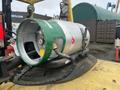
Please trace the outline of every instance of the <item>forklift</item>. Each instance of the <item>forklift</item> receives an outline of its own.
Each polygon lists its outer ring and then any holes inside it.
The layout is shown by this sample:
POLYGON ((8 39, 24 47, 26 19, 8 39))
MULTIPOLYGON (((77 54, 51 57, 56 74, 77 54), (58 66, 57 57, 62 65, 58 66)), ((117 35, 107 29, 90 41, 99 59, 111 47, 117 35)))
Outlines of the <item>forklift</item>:
POLYGON ((60 4, 60 10, 61 10, 59 20, 51 20, 47 21, 43 20, 38 20, 34 18, 34 10, 35 12, 34 4, 38 2, 45 1, 43 0, 17 0, 28 4, 29 4, 27 8, 27 13, 28 15, 25 20, 24 19, 17 31, 17 34, 13 32, 12 31, 11 6, 12 0, 2 0, 2 22, 0 28, 0 37, 2 37, 0 41, 0 81, 1 85, 3 83, 12 82, 16 84, 23 85, 42 85, 60 83, 70 81, 82 75, 89 70, 95 65, 97 61, 95 57, 91 55, 88 54, 88 52, 87 45, 88 47, 90 37, 88 29, 83 25, 79 24, 73 22, 73 19, 71 5, 71 1, 69 0, 63 0, 60 4), (16 55, 14 47, 12 44, 16 44, 19 55, 16 55), (73 31, 73 27, 80 30, 77 31, 73 31), (13 34, 16 35, 17 39, 14 39, 13 34), (51 36, 50 33, 53 34, 51 33, 55 33, 57 34, 51 36), (31 38, 31 42, 29 42, 29 38, 31 38), (77 38, 79 38, 79 43, 77 39, 77 38), (44 42, 46 42, 45 45, 44 44, 43 46, 44 42), (66 27, 67 28, 62 28, 62 27, 66 27), (54 29, 52 31, 50 29, 54 29), (69 48, 67 47, 71 47, 71 49, 69 48), (25 30, 30 30, 28 31, 25 30), (37 48, 35 47, 38 46, 37 48), (10 54, 13 53, 12 55, 10 54))
MULTIPOLYGON (((61 59, 57 58, 57 61, 47 62, 47 64, 43 64, 42 66, 30 66, 25 63, 20 56, 17 56, 11 60, 10 59, 6 60, 0 59, 1 60, 0 64, 0 84, 1 82, 0 89, 3 90, 13 90, 17 89, 22 90, 28 90, 26 89, 32 90, 36 89, 45 90, 51 89, 52 90, 109 90, 107 89, 114 90, 120 90, 120 86, 119 88, 120 82, 119 83, 120 74, 119 76, 120 70, 120 66, 118 63, 110 62, 102 60, 97 60, 96 62, 96 58, 92 56, 89 55, 89 57, 83 57, 87 55, 88 54, 81 55, 80 53, 80 57, 77 58, 81 60, 76 61, 75 59, 76 55, 73 58, 72 56, 72 60, 74 59, 75 61, 75 62, 67 64, 68 65, 63 65, 63 63, 61 63, 61 59), (34 85, 40 85, 38 86, 32 86, 34 85), (11 82, 13 83, 8 83, 11 82), (97 61, 97 65, 96 63, 97 61)), ((3 17, 4 24, 3 22, 2 30, 0 27, 0 32, 4 33, 2 34, 0 33, 2 37, 1 39, 4 41, 4 48, 2 44, 1 46, 2 46, 0 51, 2 50, 1 56, 4 57, 5 55, 5 51, 12 50, 13 49, 9 49, 7 50, 7 46, 11 45, 10 44, 10 42, 8 42, 11 37, 10 36, 12 32, 5 29, 7 26, 5 23, 5 16, 3 12, 3 17), (9 34, 6 34, 6 32, 9 32, 9 34)), ((70 5, 68 3, 64 3, 64 1, 60 4, 61 8, 59 9, 64 10, 60 12, 60 19, 68 20, 66 15, 67 15, 63 8, 69 7, 66 5, 70 5)), ((32 16, 33 15, 33 6, 35 1, 39 1, 37 0, 18 0, 21 1, 26 2, 30 4, 32 8, 32 9, 28 10, 28 17, 32 16)), ((72 43, 74 44, 75 43, 74 36, 72 39, 72 43)), ((63 55, 66 57, 65 59, 71 58, 69 56, 63 55)), ((9 1, 11 0, 3 0, 3 1, 6 6, 5 2, 9 1)), ((34 24, 32 21, 32 25, 34 24)), ((47 25, 49 25, 50 26, 48 22, 47 25)), ((84 37, 86 36, 84 33, 84 37)), ((11 3, 10 1, 9 6, 11 3)), ((28 21, 31 20, 30 18, 28 21)), ((55 43, 54 46, 56 47, 55 43)), ((7 10, 3 11, 6 12, 6 11, 7 10)), ((19 33, 18 33, 19 35, 21 34, 19 33)), ((25 20, 24 23, 26 22, 25 20)), ((22 30, 21 28, 20 31, 22 30)))

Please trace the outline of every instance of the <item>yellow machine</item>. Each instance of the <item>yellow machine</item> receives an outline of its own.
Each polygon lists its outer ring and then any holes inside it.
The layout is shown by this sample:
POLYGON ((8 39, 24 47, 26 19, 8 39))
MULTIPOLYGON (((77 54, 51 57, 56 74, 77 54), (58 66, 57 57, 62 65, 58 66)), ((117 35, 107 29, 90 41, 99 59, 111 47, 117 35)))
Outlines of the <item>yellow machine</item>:
MULTIPOLYGON (((6 62, 8 63, 7 65, 4 58, 3 57, 2 63, 6 64, 6 66, 1 66, 1 71, 0 83, 2 83, 10 81, 16 84, 23 85, 37 85, 55 83, 60 83, 73 80, 74 79, 80 76, 89 70, 94 66, 96 62, 96 58, 91 55, 88 54, 88 45, 90 41, 90 35, 88 29, 84 25, 73 22, 71 22, 73 17, 72 16, 71 2, 67 0, 63 0, 61 4, 61 8, 62 14, 65 18, 68 21, 60 20, 43 20, 34 18, 33 14, 35 10, 34 5, 34 4, 39 1, 32 1, 34 0, 29 1, 25 0, 18 0, 29 4, 28 8, 27 6, 27 11, 28 15, 25 20, 22 21, 19 26, 17 30, 16 35, 15 44, 17 47, 14 52, 15 56, 12 57, 10 61, 6 62), (18 54, 15 53, 18 51, 18 54)), ((61 16, 60 19, 62 19, 61 16)))
MULTIPOLYGON (((22 86, 11 83, 12 82, 2 84, 0 87, 0 90, 120 90, 120 64, 118 63, 116 63, 108 61, 101 60, 97 60, 97 62, 95 66, 91 68, 88 72, 77 78, 73 80, 66 82, 55 84, 50 84, 34 86, 22 86)), ((68 8, 69 6, 67 19, 69 21, 73 21, 72 11, 71 6, 72 8, 71 4, 71 0, 68 0, 68 8)), ((33 5, 37 2, 43 0, 17 0, 20 1, 31 4, 32 5, 33 5)), ((91 63, 90 61, 87 63, 91 63)), ((84 69, 84 66, 83 67, 84 69)))
POLYGON ((120 90, 120 64, 118 63, 111 62, 102 60, 98 60, 97 63, 91 70, 80 77, 76 79, 65 83, 55 84, 42 85, 34 86, 24 86, 16 85, 12 83, 9 83, 3 84, 0 86, 0 90, 120 90))

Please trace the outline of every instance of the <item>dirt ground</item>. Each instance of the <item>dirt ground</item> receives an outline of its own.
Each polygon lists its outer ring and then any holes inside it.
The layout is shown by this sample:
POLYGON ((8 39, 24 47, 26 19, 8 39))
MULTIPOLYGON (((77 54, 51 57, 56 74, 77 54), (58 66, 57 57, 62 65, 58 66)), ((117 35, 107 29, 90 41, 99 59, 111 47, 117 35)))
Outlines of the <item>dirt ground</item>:
POLYGON ((89 46, 90 53, 89 51, 89 53, 96 57, 98 59, 106 60, 115 61, 115 49, 114 44, 110 44, 98 43, 91 43, 89 46))

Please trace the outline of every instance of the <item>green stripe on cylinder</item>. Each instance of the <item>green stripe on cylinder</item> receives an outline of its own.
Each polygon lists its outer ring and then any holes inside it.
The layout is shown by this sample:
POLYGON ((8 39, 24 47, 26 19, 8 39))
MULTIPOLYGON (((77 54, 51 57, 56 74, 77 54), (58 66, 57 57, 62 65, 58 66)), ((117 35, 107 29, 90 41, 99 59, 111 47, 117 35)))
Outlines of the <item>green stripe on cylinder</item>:
MULTIPOLYGON (((37 19, 28 19, 24 21, 23 22, 20 26, 22 29, 22 25, 25 23, 27 28, 27 24, 25 22, 25 21, 30 20, 31 20, 37 23, 39 27, 40 26, 41 27, 41 31, 42 31, 44 35, 45 45, 45 53, 43 57, 42 56, 42 60, 38 61, 40 62, 34 65, 45 63, 49 58, 52 53, 53 48, 53 44, 55 40, 61 38, 63 40, 62 51, 64 49, 65 41, 66 43, 65 35, 62 29, 56 22, 51 20, 52 21, 48 21, 37 19)), ((31 65, 24 56, 24 54, 22 54, 22 53, 19 46, 20 46, 20 41, 19 43, 18 37, 17 39, 17 47, 20 54, 20 55, 25 62, 30 65, 31 65)), ((20 36, 19 35, 20 31, 18 28, 17 34, 18 36, 16 37, 20 36)), ((25 29, 25 26, 24 27, 25 29)), ((29 33, 29 30, 28 31, 29 33)))
POLYGON ((64 49, 65 41, 65 36, 60 26, 54 21, 50 21, 40 20, 34 19, 36 22, 37 20, 37 22, 40 26, 42 31, 43 31, 45 39, 45 54, 43 58, 42 62, 39 63, 43 63, 47 61, 50 56, 53 49, 53 45, 54 41, 55 40, 59 38, 62 38, 64 43, 63 42, 63 46, 62 51, 64 49))

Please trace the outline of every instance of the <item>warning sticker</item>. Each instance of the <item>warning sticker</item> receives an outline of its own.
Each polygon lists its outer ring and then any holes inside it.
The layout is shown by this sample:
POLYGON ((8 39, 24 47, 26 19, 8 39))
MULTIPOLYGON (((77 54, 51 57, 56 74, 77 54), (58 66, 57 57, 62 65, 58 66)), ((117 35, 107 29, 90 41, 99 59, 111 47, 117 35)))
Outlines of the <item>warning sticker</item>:
POLYGON ((73 35, 72 38, 71 43, 74 44, 75 44, 75 37, 73 35))

